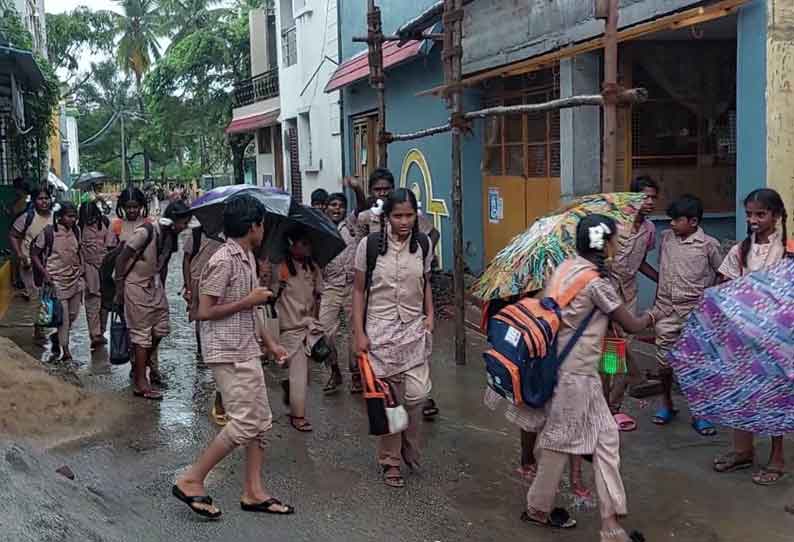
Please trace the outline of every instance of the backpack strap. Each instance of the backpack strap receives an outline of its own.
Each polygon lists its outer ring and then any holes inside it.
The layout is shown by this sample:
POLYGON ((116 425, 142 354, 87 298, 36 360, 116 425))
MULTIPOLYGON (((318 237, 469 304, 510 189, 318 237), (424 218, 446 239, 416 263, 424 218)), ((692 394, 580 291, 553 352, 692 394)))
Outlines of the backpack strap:
POLYGON ((595 306, 577 328, 574 334, 567 343, 558 357, 558 362, 560 366, 563 363, 570 353, 575 345, 582 336, 584 332, 592 320, 596 312, 597 308, 595 306))
POLYGON ((119 218, 113 218, 111 222, 111 230, 117 237, 121 235, 123 228, 123 223, 121 219, 119 218))
POLYGON ((573 264, 572 260, 568 260, 562 264, 558 270, 549 290, 551 294, 548 296, 554 298, 560 308, 564 308, 592 281, 599 278, 600 274, 595 270, 590 269, 578 273, 570 285, 561 292, 561 282, 573 264))
POLYGON ((142 258, 143 254, 148 247, 152 240, 154 232, 154 226, 149 222, 145 222, 139 227, 143 227, 147 231, 147 236, 144 244, 142 248, 138 251, 136 253, 134 257, 129 264, 126 270, 120 278, 125 278, 131 271, 139 260, 142 258))
POLYGON ((50 224, 46 226, 43 231, 45 248, 43 252, 45 255, 45 260, 51 256, 53 250, 54 240, 54 226, 50 224))
POLYGON ((198 252, 200 248, 201 242, 201 238, 203 231, 203 226, 198 226, 192 230, 192 247, 191 258, 195 256, 198 252))

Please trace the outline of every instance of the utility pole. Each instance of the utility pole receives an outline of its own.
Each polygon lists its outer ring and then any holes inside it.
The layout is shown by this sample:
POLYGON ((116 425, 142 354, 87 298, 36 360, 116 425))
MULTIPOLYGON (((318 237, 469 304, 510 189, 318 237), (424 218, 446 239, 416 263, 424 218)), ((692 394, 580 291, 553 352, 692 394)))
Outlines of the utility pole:
POLYGON ((121 137, 121 157, 122 167, 121 178, 123 186, 127 185, 127 180, 126 169, 127 165, 126 160, 126 149, 125 130, 125 126, 124 121, 125 113, 123 110, 120 115, 121 137))
POLYGON ((615 178, 617 163, 617 99, 619 91, 617 79, 618 65, 618 53, 617 32, 619 12, 618 0, 597 0, 596 7, 596 14, 605 19, 604 50, 604 79, 602 92, 604 97, 604 124, 602 170, 602 184, 601 188, 603 192, 613 192, 615 188, 615 178))
POLYGON ((462 38, 463 0, 444 0, 443 11, 443 56, 447 106, 450 110, 451 140, 452 195, 453 219, 453 282, 455 313, 455 360, 457 365, 464 365, 466 361, 464 261, 463 254, 462 185, 462 159, 461 155, 462 133, 468 126, 468 122, 463 115, 462 104, 462 38))

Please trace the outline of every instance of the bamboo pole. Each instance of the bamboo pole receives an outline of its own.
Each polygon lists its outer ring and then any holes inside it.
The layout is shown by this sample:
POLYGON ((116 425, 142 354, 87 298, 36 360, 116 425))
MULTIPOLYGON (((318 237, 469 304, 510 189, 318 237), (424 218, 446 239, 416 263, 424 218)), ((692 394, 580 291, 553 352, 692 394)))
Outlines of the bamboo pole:
POLYGON ((463 114, 461 90, 462 68, 462 36, 463 0, 444 0, 443 11, 444 32, 443 49, 445 84, 450 91, 447 96, 447 104, 451 114, 450 124, 452 131, 451 139, 453 230, 453 282, 455 313, 455 360, 457 365, 464 365, 466 361, 465 292, 463 248, 462 189, 462 133, 465 121, 463 114))
POLYGON ((604 39, 604 82, 602 91, 604 95, 604 124, 601 186, 603 192, 613 192, 615 188, 615 179, 617 159, 617 99, 618 85, 617 81, 618 63, 618 34, 617 29, 619 13, 618 0, 608 0, 608 5, 604 39))

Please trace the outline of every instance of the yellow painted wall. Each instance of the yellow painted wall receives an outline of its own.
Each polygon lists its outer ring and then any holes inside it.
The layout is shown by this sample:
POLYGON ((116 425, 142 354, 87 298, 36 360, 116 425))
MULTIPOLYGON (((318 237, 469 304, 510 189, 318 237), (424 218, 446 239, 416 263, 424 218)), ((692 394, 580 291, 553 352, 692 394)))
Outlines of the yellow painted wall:
POLYGON ((794 214, 794 3, 790 0, 767 0, 768 12, 767 63, 767 185, 778 191, 783 198, 790 217, 789 232, 794 231, 792 227, 794 214))
POLYGON ((10 260, 0 264, 0 320, 4 317, 9 307, 12 295, 12 280, 11 265, 10 260))
POLYGON ((59 107, 54 111, 52 120, 53 126, 53 130, 50 136, 49 143, 49 154, 50 160, 46 171, 52 171, 59 177, 61 176, 62 168, 61 145, 61 139, 59 127, 60 115, 59 107))

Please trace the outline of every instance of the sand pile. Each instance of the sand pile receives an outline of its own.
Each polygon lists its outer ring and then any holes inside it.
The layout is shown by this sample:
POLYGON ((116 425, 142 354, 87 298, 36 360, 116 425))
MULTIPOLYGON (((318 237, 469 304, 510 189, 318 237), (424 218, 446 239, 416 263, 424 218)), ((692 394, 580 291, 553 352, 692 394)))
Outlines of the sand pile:
POLYGON ((8 339, 0 337, 0 434, 14 436, 55 438, 64 437, 74 437, 94 432, 104 427, 122 412, 112 400, 89 393, 50 374, 39 363, 8 339))

